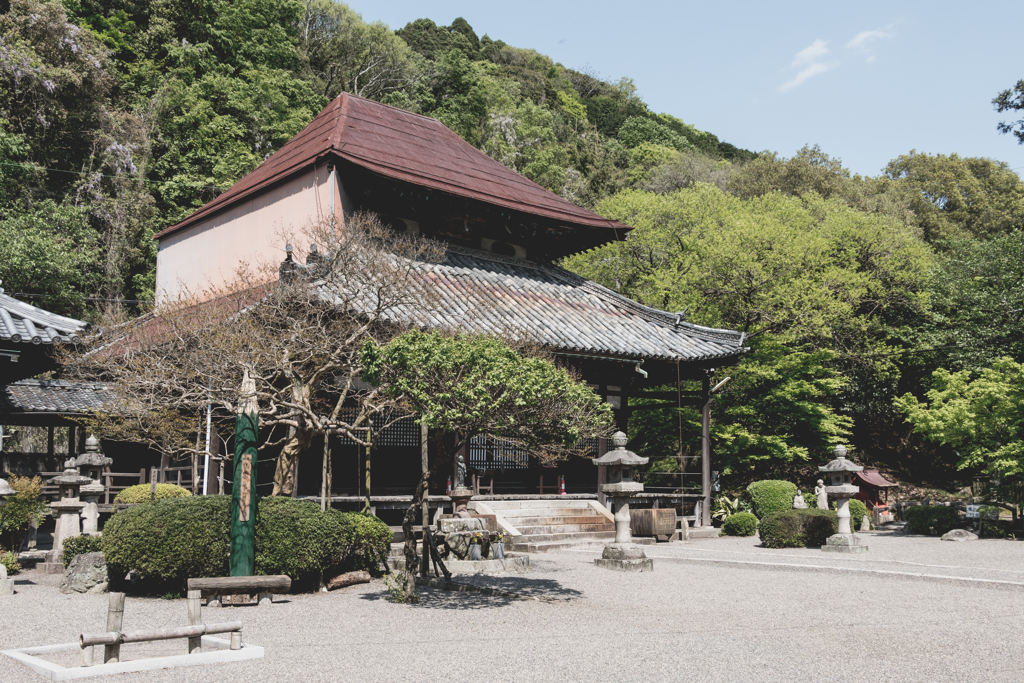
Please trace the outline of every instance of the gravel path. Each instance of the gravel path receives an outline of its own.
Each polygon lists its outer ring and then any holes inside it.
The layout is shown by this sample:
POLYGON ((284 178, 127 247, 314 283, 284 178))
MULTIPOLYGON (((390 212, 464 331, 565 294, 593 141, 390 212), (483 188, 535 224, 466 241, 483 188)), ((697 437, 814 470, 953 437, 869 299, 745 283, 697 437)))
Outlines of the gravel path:
MULTIPOLYGON (((593 567, 594 552, 565 552, 531 556, 531 573, 504 577, 463 577, 459 580, 545 598, 533 601, 424 589, 420 606, 388 603, 382 581, 325 594, 293 595, 270 607, 240 607, 203 610, 207 623, 241 619, 246 641, 266 647, 264 660, 96 679, 122 682, 205 681, 253 683, 292 681, 414 681, 420 683, 503 679, 510 681, 782 681, 1018 681, 1024 668, 1024 642, 1019 638, 1024 592, 1003 585, 956 580, 997 577, 1024 585, 1024 542, 983 541, 961 544, 881 533, 871 535, 869 557, 826 556, 809 550, 775 551, 755 547, 756 539, 722 539, 648 547, 648 554, 657 558, 652 574, 621 574, 593 567), (929 566, 929 572, 945 571, 954 581, 844 570, 903 567, 900 562, 929 566)), ((103 630, 107 596, 62 595, 55 589, 59 578, 31 571, 19 575, 18 596, 0 598, 0 649, 74 641, 82 631, 103 630)), ((185 601, 128 597, 124 629, 185 625, 185 601)), ((0 681, 16 683, 44 680, 10 660, 0 656, 0 681)))

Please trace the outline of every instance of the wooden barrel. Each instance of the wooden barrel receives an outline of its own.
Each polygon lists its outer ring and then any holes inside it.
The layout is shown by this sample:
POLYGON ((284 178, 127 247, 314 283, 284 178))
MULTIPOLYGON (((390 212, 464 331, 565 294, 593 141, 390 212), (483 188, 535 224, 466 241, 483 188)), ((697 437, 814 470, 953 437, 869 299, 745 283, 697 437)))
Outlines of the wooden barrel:
POLYGON ((655 537, 661 540, 667 540, 676 532, 676 512, 674 508, 662 508, 658 509, 630 509, 631 532, 634 536, 643 537, 655 537))

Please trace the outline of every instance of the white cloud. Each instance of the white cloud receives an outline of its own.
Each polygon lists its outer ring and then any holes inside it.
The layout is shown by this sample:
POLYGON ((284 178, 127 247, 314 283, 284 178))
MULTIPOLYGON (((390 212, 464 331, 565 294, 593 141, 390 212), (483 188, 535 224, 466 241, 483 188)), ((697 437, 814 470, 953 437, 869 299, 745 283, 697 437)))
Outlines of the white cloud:
POLYGON ((796 68, 800 69, 796 76, 779 87, 779 91, 783 92, 798 86, 810 78, 829 70, 832 65, 819 61, 830 53, 825 40, 817 39, 813 43, 796 54, 789 68, 796 68))
POLYGON ((847 48, 856 49, 867 48, 869 42, 880 39, 890 39, 895 35, 880 29, 861 31, 845 45, 847 48))
POLYGON ((809 46, 796 54, 790 67, 798 67, 816 62, 818 58, 828 54, 827 42, 820 39, 817 39, 809 46))
POLYGON ((830 66, 822 63, 812 63, 804 69, 799 72, 793 79, 781 85, 779 90, 784 92, 801 84, 808 79, 814 76, 829 70, 830 66))

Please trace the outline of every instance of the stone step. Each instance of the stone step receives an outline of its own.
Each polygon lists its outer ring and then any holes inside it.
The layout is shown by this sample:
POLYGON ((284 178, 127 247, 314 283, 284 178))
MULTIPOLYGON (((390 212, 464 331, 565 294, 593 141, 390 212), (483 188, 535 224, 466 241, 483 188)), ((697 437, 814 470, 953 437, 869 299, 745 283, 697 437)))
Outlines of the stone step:
POLYGON ((541 525, 584 524, 604 524, 613 525, 614 523, 606 518, 598 515, 590 516, 584 516, 547 516, 507 518, 509 522, 514 524, 521 532, 523 527, 541 525))
POLYGON ((533 517, 576 516, 589 516, 600 515, 597 511, 592 508, 553 508, 543 508, 503 510, 494 510, 495 513, 509 520, 533 517))
POLYGON ((609 531, 614 532, 614 524, 607 524, 599 523, 597 524, 566 524, 550 525, 518 526, 516 527, 524 537, 533 537, 540 534, 574 533, 581 532, 600 532, 609 531))
POLYGON ((521 549, 520 545, 527 544, 534 544, 544 542, 575 542, 577 543, 598 540, 613 539, 615 535, 614 530, 604 531, 578 532, 535 534, 528 536, 513 537, 511 541, 512 547, 517 550, 521 549))
POLYGON ((591 501, 587 500, 576 500, 572 499, 558 500, 549 500, 540 499, 536 500, 518 500, 506 501, 484 500, 480 501, 496 511, 500 510, 505 511, 532 508, 589 508, 591 501))

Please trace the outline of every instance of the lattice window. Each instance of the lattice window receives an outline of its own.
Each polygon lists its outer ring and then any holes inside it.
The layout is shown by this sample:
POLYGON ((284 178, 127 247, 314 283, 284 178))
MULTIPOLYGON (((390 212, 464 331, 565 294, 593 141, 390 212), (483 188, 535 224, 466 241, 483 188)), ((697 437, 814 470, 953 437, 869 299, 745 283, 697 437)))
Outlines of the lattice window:
MULTIPOLYGON (((413 416, 409 416, 384 429, 382 433, 378 434, 375 441, 376 446, 416 447, 420 446, 420 426, 413 416)), ((355 408, 346 408, 342 410, 341 418, 346 421, 355 419, 357 413, 355 408)), ((340 438, 341 445, 346 446, 356 445, 354 441, 346 436, 340 438)), ((385 415, 376 417, 375 423, 384 423, 390 421, 391 417, 385 415)))
MULTIPOLYGON (((530 463, 531 452, 512 439, 498 439, 486 436, 477 436, 470 441, 468 466, 482 470, 505 469, 527 469, 530 463)), ((581 440, 574 448, 585 457, 598 457, 598 439, 594 438, 581 440)))

